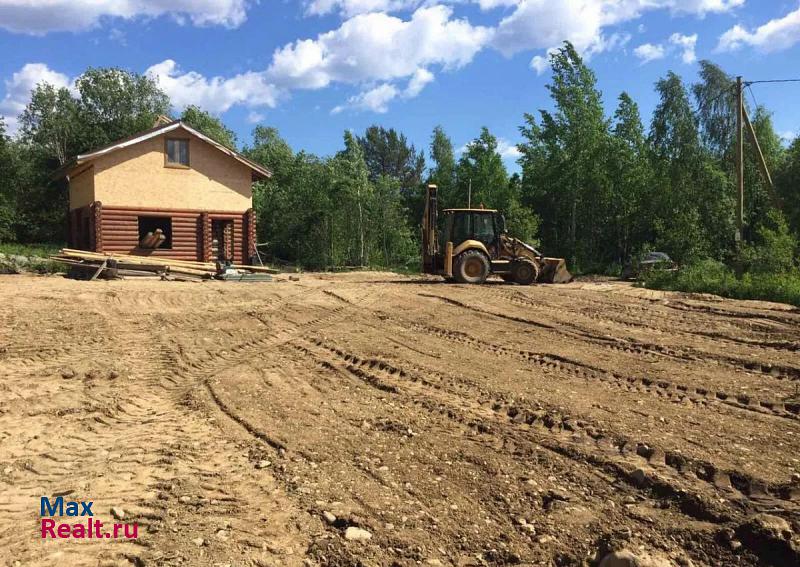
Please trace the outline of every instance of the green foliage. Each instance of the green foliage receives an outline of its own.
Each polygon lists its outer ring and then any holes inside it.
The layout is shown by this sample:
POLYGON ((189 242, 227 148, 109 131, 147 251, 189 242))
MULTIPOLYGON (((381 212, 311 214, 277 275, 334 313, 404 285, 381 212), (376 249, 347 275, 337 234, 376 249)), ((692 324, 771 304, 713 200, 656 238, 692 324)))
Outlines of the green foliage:
POLYGON ((50 256, 58 254, 65 244, 60 241, 55 243, 37 243, 31 244, 9 243, 0 243, 0 253, 7 255, 18 255, 22 256, 47 258, 50 256))
POLYGON ((708 293, 738 299, 766 300, 791 304, 800 307, 800 271, 781 273, 744 273, 741 277, 737 277, 734 271, 721 262, 710 260, 702 260, 694 263, 676 272, 653 272, 647 275, 642 285, 652 289, 676 290, 693 293, 708 293))
POLYGON ((170 106, 169 99, 152 78, 117 68, 89 68, 76 80, 78 117, 78 138, 82 151, 101 147, 136 133, 153 127, 158 116, 168 114, 170 106))
POLYGON ((611 206, 609 174, 606 166, 610 143, 609 122, 604 115, 601 95, 596 86, 596 77, 570 43, 566 43, 551 55, 552 81, 547 87, 555 106, 555 112, 541 110, 539 120, 531 114, 525 114, 525 124, 520 130, 525 141, 518 147, 521 153, 523 202, 540 216, 542 245, 549 254, 567 257, 573 269, 605 263, 608 256, 609 220, 611 206))
POLYGON ((64 244, 28 244, 6 243, 0 245, 0 273, 12 274, 26 272, 31 272, 43 274, 67 272, 65 265, 48 259, 50 256, 58 253, 64 244), (18 262, 10 257, 21 256, 27 259, 23 262, 18 262))
POLYGON ((436 126, 432 135, 430 147, 430 155, 433 165, 429 172, 427 183, 438 185, 438 196, 441 208, 455 208, 461 204, 457 192, 456 161, 452 141, 446 134, 441 126, 436 126))
MULTIPOLYGON (((254 186, 254 205, 258 218, 258 240, 270 260, 292 262, 312 269, 362 266, 411 268, 418 266, 419 230, 425 182, 438 185, 440 208, 466 207, 471 186, 472 203, 502 211, 510 234, 539 246, 547 255, 567 257, 572 272, 615 271, 643 250, 662 250, 690 269, 660 276, 659 284, 722 291, 726 294, 780 296, 779 289, 790 289, 797 270, 797 242, 800 226, 800 140, 785 149, 774 130, 770 113, 761 106, 749 111, 763 154, 775 181, 776 199, 760 172, 753 143, 745 140, 745 243, 735 244, 734 95, 732 78, 711 62, 701 61, 699 83, 687 87, 679 76, 670 72, 654 86, 659 100, 646 131, 636 102, 626 93, 619 94, 614 115, 607 118, 595 75, 568 41, 551 55, 552 78, 547 87, 553 108, 524 115, 519 146, 521 173, 509 176, 490 129, 482 128, 457 161, 451 140, 440 126, 434 128, 429 146, 430 166, 426 171, 424 156, 397 130, 373 124, 361 135, 345 132, 342 150, 328 158, 294 151, 274 128, 258 126, 244 154, 274 172, 272 177, 254 186), (720 264, 701 263, 708 258, 729 262, 735 272, 720 264)), ((171 107, 168 98, 152 79, 116 68, 87 70, 76 82, 75 91, 38 84, 19 120, 19 135, 11 140, 0 121, 0 241, 38 242, 63 240, 65 230, 66 184, 52 181, 54 172, 74 156, 147 129, 171 107)), ((192 105, 181 113, 184 121, 228 147, 236 148, 236 135, 216 117, 192 105)))
POLYGON ((112 142, 152 127, 157 117, 169 110, 169 100, 153 80, 147 77, 116 68, 98 69, 90 68, 76 80, 77 96, 65 88, 58 89, 47 83, 38 84, 33 91, 30 102, 20 116, 20 138, 15 148, 19 159, 18 174, 20 186, 19 192, 24 192, 25 199, 16 199, 14 216, 15 238, 21 241, 45 241, 63 239, 66 230, 67 186, 63 181, 53 181, 52 174, 78 154, 107 145, 112 142))
POLYGON ((13 223, 17 197, 20 191, 19 165, 14 146, 6 134, 4 121, 0 116, 0 242, 11 240, 14 236, 13 223))
POLYGON ((236 136, 234 132, 225 126, 219 118, 214 116, 194 105, 189 105, 180 116, 182 121, 210 138, 227 147, 232 149, 236 149, 236 136))
POLYGON ((374 125, 368 127, 363 137, 357 137, 358 142, 362 146, 365 163, 369 172, 369 178, 372 183, 376 183, 381 176, 391 178, 398 184, 404 205, 412 215, 419 217, 422 215, 423 205, 422 181, 425 169, 424 152, 417 151, 413 145, 409 144, 405 136, 392 128, 387 129, 381 126, 374 125))
POLYGON ((778 211, 771 211, 768 215, 766 221, 757 227, 755 237, 752 242, 744 245, 742 249, 739 261, 744 271, 756 274, 782 274, 791 272, 797 267, 796 262, 798 246, 797 238, 791 233, 783 216, 778 211))
POLYGON ((795 234, 800 234, 800 138, 796 138, 791 144, 781 164, 776 173, 776 190, 782 202, 782 207, 790 227, 795 234))

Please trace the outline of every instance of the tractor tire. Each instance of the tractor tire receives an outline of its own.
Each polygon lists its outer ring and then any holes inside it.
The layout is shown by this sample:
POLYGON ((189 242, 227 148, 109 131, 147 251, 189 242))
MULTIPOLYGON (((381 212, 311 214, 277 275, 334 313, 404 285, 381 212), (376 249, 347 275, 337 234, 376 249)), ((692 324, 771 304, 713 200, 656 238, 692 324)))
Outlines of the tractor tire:
POLYGON ((521 285, 531 285, 538 279, 539 273, 538 267, 532 262, 524 260, 518 260, 513 262, 511 268, 511 274, 514 282, 521 285))
POLYGON ((481 251, 472 249, 459 254, 455 261, 454 265, 453 276, 458 283, 481 284, 485 282, 489 274, 490 268, 490 264, 488 258, 481 251))

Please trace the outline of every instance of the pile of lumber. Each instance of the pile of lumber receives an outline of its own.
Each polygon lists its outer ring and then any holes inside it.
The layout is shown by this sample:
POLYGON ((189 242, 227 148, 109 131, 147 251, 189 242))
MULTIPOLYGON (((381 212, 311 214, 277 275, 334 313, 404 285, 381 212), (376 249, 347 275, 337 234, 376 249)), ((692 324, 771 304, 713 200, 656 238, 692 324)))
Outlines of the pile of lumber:
POLYGON ((166 241, 166 236, 160 228, 152 232, 147 233, 139 242, 139 247, 143 249, 157 249, 160 245, 166 241))
MULTIPOLYGON (((183 281, 196 281, 233 274, 242 276, 241 280, 246 280, 248 275, 261 275, 277 273, 274 269, 262 266, 228 265, 223 269, 219 269, 215 263, 179 260, 164 258, 139 256, 120 253, 107 254, 64 248, 52 260, 69 265, 73 272, 93 280, 99 277, 106 279, 137 278, 146 278, 183 281)), ((252 280, 267 281, 263 276, 252 280)))

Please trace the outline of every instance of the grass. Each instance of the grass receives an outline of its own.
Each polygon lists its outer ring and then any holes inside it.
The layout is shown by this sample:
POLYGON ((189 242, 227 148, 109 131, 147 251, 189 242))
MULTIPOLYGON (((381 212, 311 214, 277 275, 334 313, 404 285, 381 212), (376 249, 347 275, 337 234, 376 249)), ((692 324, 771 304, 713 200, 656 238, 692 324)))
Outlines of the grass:
POLYGON ((0 253, 7 255, 17 255, 31 257, 38 257, 47 258, 58 253, 65 245, 58 243, 25 244, 13 243, 0 243, 0 253))
POLYGON ((642 285, 650 289, 672 290, 696 293, 708 293, 738 299, 763 300, 790 304, 800 308, 800 272, 796 271, 785 273, 745 273, 739 276, 722 263, 713 261, 703 261, 683 268, 675 272, 654 272, 645 276, 642 285))
POLYGON ((17 273, 21 271, 26 271, 44 274, 49 273, 59 273, 67 271, 66 265, 49 260, 49 256, 57 254, 64 245, 57 243, 29 244, 9 243, 0 243, 0 253, 9 256, 21 256, 32 258, 31 262, 24 266, 20 266, 15 262, 5 259, 0 259, 0 273, 17 273))

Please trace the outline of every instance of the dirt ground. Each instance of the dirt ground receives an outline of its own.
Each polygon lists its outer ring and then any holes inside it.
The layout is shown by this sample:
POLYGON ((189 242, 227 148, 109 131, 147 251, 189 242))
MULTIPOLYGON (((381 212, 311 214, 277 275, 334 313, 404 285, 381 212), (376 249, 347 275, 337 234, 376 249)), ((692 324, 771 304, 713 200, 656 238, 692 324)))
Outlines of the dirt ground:
POLYGON ((609 551, 626 549, 654 565, 800 565, 800 311, 787 306, 647 291, 612 281, 526 287, 501 284, 471 287, 381 273, 360 273, 267 283, 81 282, 55 277, 5 276, 0 284, 0 565, 366 565, 594 565, 609 551), (112 522, 112 511, 139 527, 137 540, 41 540, 39 498, 60 496, 68 500, 92 501, 95 517, 112 522))

